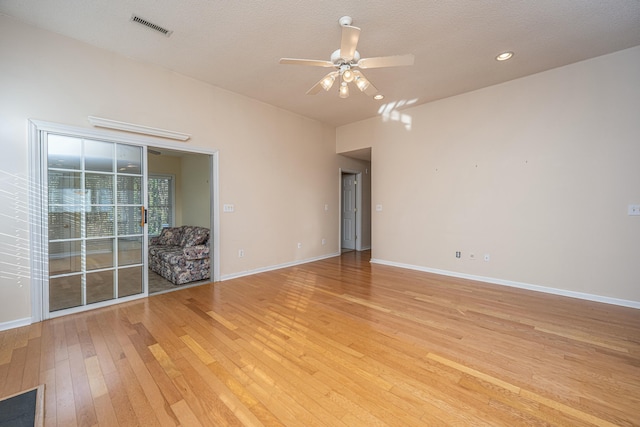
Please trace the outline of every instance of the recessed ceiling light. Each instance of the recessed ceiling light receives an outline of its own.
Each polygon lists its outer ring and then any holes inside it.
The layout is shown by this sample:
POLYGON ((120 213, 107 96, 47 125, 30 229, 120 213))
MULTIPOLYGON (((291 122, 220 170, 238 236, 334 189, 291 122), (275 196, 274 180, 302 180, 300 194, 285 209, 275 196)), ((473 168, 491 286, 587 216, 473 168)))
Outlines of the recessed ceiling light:
POLYGON ((497 55, 495 59, 499 61, 504 61, 508 60, 513 57, 513 52, 507 51, 508 52, 504 52, 498 55, 497 55))
POLYGON ((374 96, 375 101, 376 100, 380 100, 384 98, 384 95, 380 94, 378 94, 374 96))

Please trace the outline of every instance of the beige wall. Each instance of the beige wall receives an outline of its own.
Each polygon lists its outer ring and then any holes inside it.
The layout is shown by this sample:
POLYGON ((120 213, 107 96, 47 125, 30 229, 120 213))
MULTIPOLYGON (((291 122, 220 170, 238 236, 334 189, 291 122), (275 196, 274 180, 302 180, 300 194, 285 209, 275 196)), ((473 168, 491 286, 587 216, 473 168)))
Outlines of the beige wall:
POLYGON ((188 225, 195 225, 209 228, 211 223, 210 206, 211 206, 210 189, 210 167, 209 156, 200 154, 200 155, 191 154, 182 157, 182 171, 181 192, 183 196, 182 202, 183 220, 181 224, 188 225))
POLYGON ((410 131, 398 122, 376 118, 337 128, 337 152, 372 147, 372 256, 380 261, 414 266, 630 301, 640 304, 640 217, 627 216, 628 203, 640 204, 640 47, 631 49, 402 111, 412 117, 410 131), (382 212, 375 212, 376 203, 384 206, 382 212), (482 260, 485 253, 491 254, 489 263, 482 260), (462 251, 463 258, 455 259, 455 251, 462 251), (468 259, 473 252, 477 259, 468 259))
POLYGON ((219 151, 220 204, 231 203, 235 205, 235 213, 220 214, 221 276, 226 276, 334 254, 338 246, 338 170, 343 164, 351 168, 354 161, 335 155, 335 128, 211 86, 158 67, 134 61, 0 16, 0 143, 4 149, 0 161, 0 327, 27 321, 31 314, 28 199, 28 162, 27 119, 36 119, 79 127, 89 127, 87 116, 91 115, 189 133, 193 136, 184 146, 219 151), (238 258, 238 249, 245 249, 245 258, 238 258), (321 238, 327 238, 327 245, 321 246, 321 238))
POLYGON ((209 196, 210 192, 210 170, 209 155, 188 153, 184 152, 178 156, 167 154, 148 156, 148 173, 169 174, 175 176, 175 225, 194 225, 210 227, 210 208, 211 200, 209 196))

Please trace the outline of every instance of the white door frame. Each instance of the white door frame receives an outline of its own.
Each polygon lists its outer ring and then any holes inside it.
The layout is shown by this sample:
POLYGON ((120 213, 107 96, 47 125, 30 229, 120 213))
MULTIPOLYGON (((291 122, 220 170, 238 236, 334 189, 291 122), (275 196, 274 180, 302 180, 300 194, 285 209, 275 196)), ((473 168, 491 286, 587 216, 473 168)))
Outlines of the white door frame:
MULTIPOLYGON (((157 138, 119 133, 111 131, 77 127, 36 120, 29 120, 29 216, 30 260, 31 324, 57 315, 50 313, 44 313, 44 305, 45 287, 48 283, 48 237, 47 233, 48 223, 47 215, 48 207, 44 205, 46 188, 42 184, 45 171, 46 157, 44 159, 40 141, 43 133, 59 133, 112 142, 148 147, 155 147, 208 155, 210 164, 211 220, 212 239, 210 239, 213 266, 212 270, 211 281, 220 281, 220 254, 218 202, 219 189, 218 170, 218 151, 184 146, 157 138)), ((147 271, 144 271, 144 292, 130 297, 102 302, 67 310, 63 314, 97 308, 122 302, 148 297, 147 271)), ((143 257, 147 257, 147 242, 143 243, 143 257)), ((146 149, 144 159, 146 170, 146 149)))
POLYGON ((339 168, 338 173, 338 213, 339 211, 338 220, 338 253, 340 253, 342 249, 341 245, 342 241, 342 174, 356 174, 356 199, 355 203, 356 207, 356 240, 355 251, 362 251, 362 171, 352 170, 339 168))

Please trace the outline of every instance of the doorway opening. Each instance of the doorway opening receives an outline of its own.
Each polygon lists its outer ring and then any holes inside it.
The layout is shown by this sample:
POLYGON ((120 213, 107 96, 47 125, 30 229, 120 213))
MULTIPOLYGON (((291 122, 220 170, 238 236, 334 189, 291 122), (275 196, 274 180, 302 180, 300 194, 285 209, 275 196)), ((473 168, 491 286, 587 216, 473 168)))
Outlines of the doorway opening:
POLYGON ((339 232, 340 252, 357 251, 361 251, 365 249, 362 238, 363 234, 363 227, 367 222, 363 220, 363 191, 364 187, 362 179, 363 177, 362 171, 339 169, 340 194, 339 199, 340 212, 339 219, 339 232))
POLYGON ((213 274, 211 260, 211 249, 208 245, 211 234, 211 214, 212 210, 211 195, 210 164, 208 155, 153 146, 148 148, 148 188, 149 216, 148 220, 149 256, 148 276, 149 294, 163 293, 210 282, 213 274), (173 251, 174 255, 182 258, 176 262, 185 266, 175 266, 170 268, 165 260, 169 257, 169 251, 173 251), (172 248, 179 239, 189 248, 186 252, 182 247, 172 248), (169 231, 172 235, 170 244, 164 244, 169 231), (189 243, 187 233, 191 233, 194 238, 189 243))

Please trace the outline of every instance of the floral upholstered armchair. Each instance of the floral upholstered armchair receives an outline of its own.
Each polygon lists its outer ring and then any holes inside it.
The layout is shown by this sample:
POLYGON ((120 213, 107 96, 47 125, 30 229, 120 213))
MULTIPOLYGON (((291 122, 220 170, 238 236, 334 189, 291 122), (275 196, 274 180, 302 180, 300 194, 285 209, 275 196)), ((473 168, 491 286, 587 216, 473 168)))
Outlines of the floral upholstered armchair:
POLYGON ((210 276, 210 265, 209 228, 194 226, 182 226, 178 227, 171 227, 163 229, 160 235, 149 240, 149 268, 176 285, 202 280, 208 280, 210 276))

